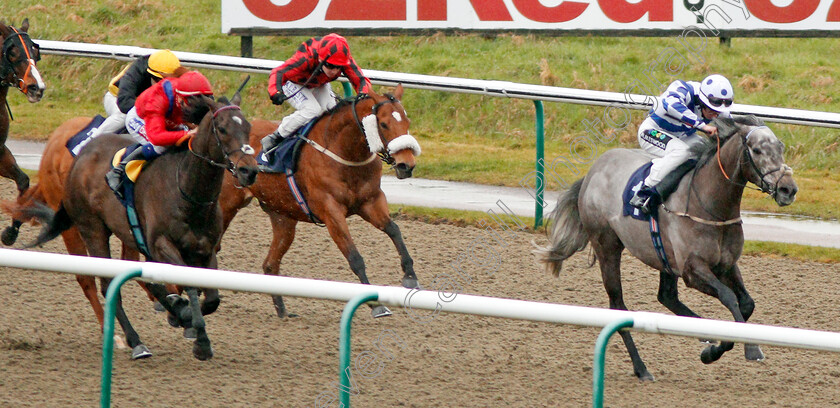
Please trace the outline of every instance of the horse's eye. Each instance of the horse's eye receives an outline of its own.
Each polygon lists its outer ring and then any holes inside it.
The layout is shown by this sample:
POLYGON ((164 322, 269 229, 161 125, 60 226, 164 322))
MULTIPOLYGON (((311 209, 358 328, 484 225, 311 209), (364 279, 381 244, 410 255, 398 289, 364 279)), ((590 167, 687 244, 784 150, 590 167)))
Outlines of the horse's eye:
POLYGON ((380 122, 380 127, 381 127, 386 130, 388 129, 388 127, 386 123, 382 122, 380 122))
POLYGON ((757 155, 761 155, 762 153, 762 151, 758 148, 753 148, 752 150, 753 154, 757 155))

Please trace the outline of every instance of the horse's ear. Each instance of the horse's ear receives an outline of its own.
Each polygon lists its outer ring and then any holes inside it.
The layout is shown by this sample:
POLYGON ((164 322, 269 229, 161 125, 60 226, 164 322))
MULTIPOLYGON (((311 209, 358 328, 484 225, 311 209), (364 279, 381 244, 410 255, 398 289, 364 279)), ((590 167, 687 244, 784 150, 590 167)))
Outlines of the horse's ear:
POLYGON ((28 18, 25 18, 21 24, 20 29, 20 30, 24 32, 28 32, 29 27, 29 23, 28 18))
POLYGON ((404 88, 403 88, 402 84, 398 84, 398 85, 395 89, 393 94, 396 99, 401 100, 403 95, 404 88))
POLYGON ((718 133, 722 139, 726 139, 730 137, 740 130, 741 126, 737 122, 731 118, 721 117, 717 117, 715 120, 715 124, 718 129, 718 133))
POLYGON ((744 116, 738 115, 740 116, 733 116, 734 122, 749 126, 766 126, 763 120, 754 115, 742 115, 744 116))
POLYGON ((218 102, 225 105, 229 105, 230 103, 227 98, 226 96, 221 96, 218 100, 218 102))
POLYGON ((233 96, 230 102, 230 104, 239 106, 242 100, 241 95, 239 92, 236 92, 233 96))

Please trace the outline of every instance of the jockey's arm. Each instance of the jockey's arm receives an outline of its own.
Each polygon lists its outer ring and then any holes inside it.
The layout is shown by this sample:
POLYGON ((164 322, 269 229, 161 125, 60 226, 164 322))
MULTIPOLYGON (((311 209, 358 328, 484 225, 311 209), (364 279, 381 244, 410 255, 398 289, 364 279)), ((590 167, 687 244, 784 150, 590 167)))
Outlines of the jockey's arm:
POLYGON ((353 86, 357 93, 369 93, 371 90, 371 83, 368 78, 366 78, 354 60, 350 55, 348 65, 342 69, 343 74, 345 75, 353 86))

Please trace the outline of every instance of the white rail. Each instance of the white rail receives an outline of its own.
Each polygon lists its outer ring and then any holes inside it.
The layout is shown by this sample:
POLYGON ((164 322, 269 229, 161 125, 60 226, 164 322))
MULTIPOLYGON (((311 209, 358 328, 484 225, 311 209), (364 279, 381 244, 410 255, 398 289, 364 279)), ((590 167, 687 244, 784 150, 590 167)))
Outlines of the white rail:
MULTIPOLYGON (((112 278, 126 272, 142 270, 142 279, 191 286, 332 300, 345 302, 362 293, 379 292, 379 302, 392 306, 409 308, 414 316, 418 316, 416 309, 566 324, 594 327, 603 327, 620 319, 632 318, 634 322, 632 329, 636 331, 780 346, 827 351, 840 352, 840 333, 714 320, 683 317, 647 312, 634 312, 460 294, 447 296, 445 303, 438 292, 392 287, 264 275, 248 273, 177 266, 159 263, 127 261, 8 249, 0 249, 0 265, 26 269, 88 275, 112 278)), ((417 318, 430 318, 429 313, 417 318)))
MULTIPOLYGON (((643 110, 650 109, 650 96, 643 95, 524 84, 502 81, 444 77, 382 71, 365 69, 365 74, 373 83, 392 86, 399 84, 410 88, 535 100, 605 106, 615 106, 643 110)), ((770 122, 786 123, 821 127, 840 128, 840 114, 836 113, 740 104, 733 104, 732 111, 736 114, 752 114, 770 122)), ((128 61, 156 50, 148 48, 42 40, 36 40, 44 54, 115 59, 128 61)), ((267 74, 283 61, 247 58, 174 51, 184 66, 267 74)))

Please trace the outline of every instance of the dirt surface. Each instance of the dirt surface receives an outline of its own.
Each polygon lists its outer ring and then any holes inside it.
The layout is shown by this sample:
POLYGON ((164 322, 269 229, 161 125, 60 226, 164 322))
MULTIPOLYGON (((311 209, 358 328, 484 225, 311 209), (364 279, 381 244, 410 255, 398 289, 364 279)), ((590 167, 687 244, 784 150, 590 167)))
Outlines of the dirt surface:
MULTIPOLYGON (((392 317, 374 320, 365 306, 358 310, 353 329, 353 354, 376 358, 366 371, 352 371, 360 393, 352 397, 353 406, 462 407, 583 407, 591 405, 593 349, 598 329, 442 313, 424 325, 397 309, 392 317)), ((216 356, 205 363, 192 358, 191 345, 156 312, 137 286, 129 283, 123 290, 127 312, 154 357, 132 362, 126 350, 117 350, 114 360, 113 407, 316 407, 316 401, 335 392, 338 378, 338 325, 343 303, 287 297, 287 307, 301 317, 279 320, 267 295, 223 291, 221 308, 206 320, 216 356)), ((840 354, 764 346, 767 359, 760 363, 744 361, 742 344, 712 365, 703 365, 698 356, 704 345, 695 339, 635 333, 636 343, 656 382, 640 384, 633 375, 629 358, 618 336, 613 337, 606 358, 606 407, 822 407, 840 405, 840 354)), ((72 276, 0 267, 0 407, 66 407, 99 406, 101 336, 93 313, 72 276)), ((505 245, 493 246, 502 261, 495 273, 474 266, 457 275, 450 266, 488 235, 485 230, 398 220, 422 283, 428 288, 455 278, 464 293, 606 308, 607 300, 597 267, 588 268, 587 251, 571 259, 558 279, 547 275, 533 262, 530 241, 544 242, 543 236, 523 233, 510 236, 505 245)), ((777 259, 746 257, 740 263, 747 285, 757 304, 752 322, 840 332, 835 279, 839 266, 777 259)), ((289 276, 357 282, 347 264, 323 228, 300 224, 296 241, 284 260, 282 272, 289 276)), ((254 204, 239 214, 225 238, 219 257, 221 269, 259 273, 271 237, 268 219, 254 204)), ((398 285, 402 275, 397 254, 387 237, 356 217, 351 219, 351 231, 367 264, 369 278, 375 284, 398 285)), ((657 273, 625 255, 623 275, 626 302, 632 309, 668 313, 656 300, 657 273)), ((705 317, 732 319, 718 301, 680 286, 684 303, 705 317)), ((12 183, 1 180, 0 198, 13 198, 12 183)), ((38 250, 65 253, 59 239, 38 250)), ((37 228, 25 227, 18 245, 33 238, 37 228)), ((0 226, 8 225, 8 216, 1 217, 0 226)), ((490 254, 474 252, 474 259, 490 254)))

